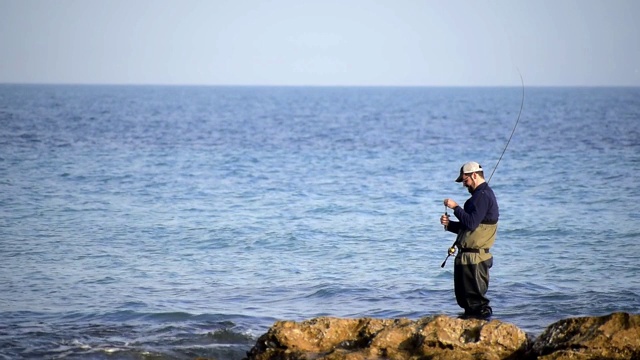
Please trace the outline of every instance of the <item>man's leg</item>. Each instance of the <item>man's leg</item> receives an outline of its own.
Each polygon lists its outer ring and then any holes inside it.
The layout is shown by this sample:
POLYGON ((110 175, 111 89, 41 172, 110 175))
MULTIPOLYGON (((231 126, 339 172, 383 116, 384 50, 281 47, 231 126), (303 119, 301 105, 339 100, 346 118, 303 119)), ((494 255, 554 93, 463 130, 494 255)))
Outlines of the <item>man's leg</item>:
POLYGON ((489 271, 493 262, 493 258, 481 262, 476 264, 471 263, 474 261, 472 254, 462 254, 461 258, 457 258, 454 267, 454 286, 457 303, 460 307, 465 308, 465 315, 477 315, 485 317, 490 316, 492 312, 486 293, 488 289, 489 281, 489 271))

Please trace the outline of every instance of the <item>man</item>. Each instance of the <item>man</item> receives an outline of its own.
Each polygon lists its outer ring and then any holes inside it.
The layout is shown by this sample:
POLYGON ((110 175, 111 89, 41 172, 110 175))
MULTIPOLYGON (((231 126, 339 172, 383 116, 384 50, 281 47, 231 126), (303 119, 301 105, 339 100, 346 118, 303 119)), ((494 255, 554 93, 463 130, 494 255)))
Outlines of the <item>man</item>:
POLYGON ((495 241, 499 216, 499 210, 497 201, 493 191, 485 180, 482 167, 476 162, 467 162, 461 167, 459 177, 454 181, 461 182, 466 187, 471 195, 462 208, 453 200, 448 198, 444 200, 445 207, 453 209, 454 216, 460 221, 450 221, 448 215, 444 215, 440 218, 440 222, 449 231, 457 234, 455 245, 458 249, 454 265, 454 284, 455 294, 458 305, 465 310, 463 318, 489 318, 492 314, 492 309, 489 305, 489 299, 485 296, 489 285, 489 270, 493 264, 493 257, 488 251, 495 241))

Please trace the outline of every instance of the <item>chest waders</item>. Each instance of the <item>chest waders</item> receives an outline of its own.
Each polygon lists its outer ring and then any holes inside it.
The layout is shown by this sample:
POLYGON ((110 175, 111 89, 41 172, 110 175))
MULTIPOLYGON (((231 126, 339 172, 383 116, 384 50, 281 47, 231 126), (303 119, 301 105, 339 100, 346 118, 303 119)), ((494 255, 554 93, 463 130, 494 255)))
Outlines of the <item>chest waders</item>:
POLYGON ((489 284, 489 270, 493 264, 493 258, 489 251, 495 242, 497 230, 497 224, 480 224, 474 231, 462 230, 458 233, 456 241, 459 247, 454 262, 454 287, 456 299, 459 306, 465 310, 465 314, 470 315, 479 315, 484 311, 491 316, 492 310, 489 304, 489 300, 486 296, 489 284))

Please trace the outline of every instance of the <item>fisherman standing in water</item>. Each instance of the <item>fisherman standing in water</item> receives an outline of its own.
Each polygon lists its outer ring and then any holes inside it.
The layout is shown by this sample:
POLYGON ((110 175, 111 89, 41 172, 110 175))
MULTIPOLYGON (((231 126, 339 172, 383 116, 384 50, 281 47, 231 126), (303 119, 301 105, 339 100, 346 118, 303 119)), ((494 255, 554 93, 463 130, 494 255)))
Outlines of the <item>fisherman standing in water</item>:
MULTIPOLYGON (((453 200, 448 198, 444 200, 445 207, 453 209, 454 216, 460 221, 451 221, 446 213, 440 218, 440 222, 448 231, 458 234, 454 245, 458 251, 454 265, 454 284, 455 294, 458 305, 465 310, 463 318, 489 318, 492 314, 492 309, 489 305, 489 299, 485 296, 489 285, 489 270, 493 264, 493 258, 489 251, 495 241, 499 216, 499 210, 497 201, 493 191, 485 180, 482 167, 477 162, 468 162, 461 167, 459 177, 454 181, 461 182, 466 187, 471 195, 462 208, 453 200)), ((455 251, 455 247, 450 250, 450 255, 455 251)))

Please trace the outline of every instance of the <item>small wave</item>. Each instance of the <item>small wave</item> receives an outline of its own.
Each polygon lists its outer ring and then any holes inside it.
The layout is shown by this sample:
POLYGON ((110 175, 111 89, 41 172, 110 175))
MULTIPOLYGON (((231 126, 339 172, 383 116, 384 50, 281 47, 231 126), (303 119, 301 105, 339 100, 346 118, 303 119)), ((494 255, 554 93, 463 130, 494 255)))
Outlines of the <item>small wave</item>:
POLYGON ((248 332, 238 332, 227 328, 223 329, 216 330, 207 334, 207 337, 214 341, 215 343, 224 344, 235 344, 249 342, 253 341, 254 337, 248 332))
POLYGON ((109 314, 105 316, 81 314, 76 313, 28 326, 15 324, 11 327, 12 339, 5 339, 0 332, 0 358, 52 358, 66 358, 105 359, 114 356, 124 359, 133 359, 150 356, 161 359, 191 359, 195 357, 212 357, 220 359, 237 359, 242 357, 255 341, 256 337, 249 331, 229 320, 229 316, 212 314, 195 315, 182 312, 156 313, 137 313, 128 311, 109 314))
POLYGON ((323 299, 335 297, 350 297, 357 296, 357 294, 369 294, 372 290, 368 288, 347 287, 335 285, 320 285, 312 288, 312 293, 306 295, 305 298, 318 298, 323 299))

